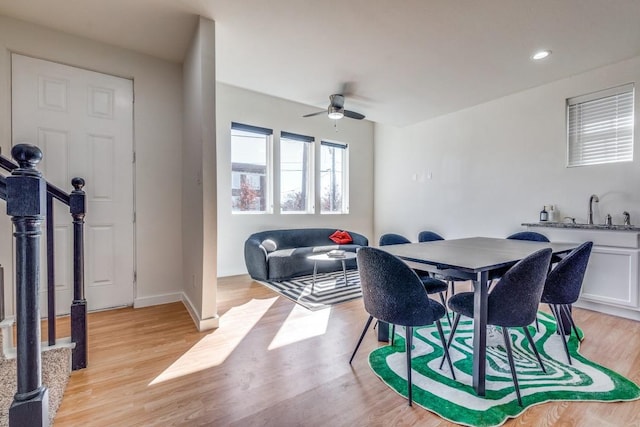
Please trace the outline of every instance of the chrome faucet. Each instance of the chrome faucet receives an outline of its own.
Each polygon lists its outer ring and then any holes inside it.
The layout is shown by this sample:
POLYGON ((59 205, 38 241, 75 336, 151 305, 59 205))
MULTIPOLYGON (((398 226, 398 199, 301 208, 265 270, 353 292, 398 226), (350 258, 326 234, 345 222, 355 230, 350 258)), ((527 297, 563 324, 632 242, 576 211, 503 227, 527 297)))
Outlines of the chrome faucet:
POLYGON ((593 194, 594 195, 591 195, 589 200, 588 215, 588 222, 589 226, 594 224, 593 219, 593 202, 598 203, 599 199, 597 195, 593 194))
POLYGON ((630 220, 630 216, 629 212, 625 211, 623 213, 624 225, 631 225, 630 220))

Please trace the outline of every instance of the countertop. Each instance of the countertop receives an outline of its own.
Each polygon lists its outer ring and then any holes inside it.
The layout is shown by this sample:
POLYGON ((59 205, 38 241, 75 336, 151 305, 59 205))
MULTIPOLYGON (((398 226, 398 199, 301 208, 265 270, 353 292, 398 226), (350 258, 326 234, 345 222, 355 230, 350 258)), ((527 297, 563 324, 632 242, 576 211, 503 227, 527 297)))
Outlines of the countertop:
POLYGON ((535 223, 522 223, 521 226, 554 228, 571 229, 600 230, 611 231, 623 231, 640 232, 640 226, 630 225, 614 225, 596 224, 590 225, 590 224, 551 222, 539 222, 535 223))

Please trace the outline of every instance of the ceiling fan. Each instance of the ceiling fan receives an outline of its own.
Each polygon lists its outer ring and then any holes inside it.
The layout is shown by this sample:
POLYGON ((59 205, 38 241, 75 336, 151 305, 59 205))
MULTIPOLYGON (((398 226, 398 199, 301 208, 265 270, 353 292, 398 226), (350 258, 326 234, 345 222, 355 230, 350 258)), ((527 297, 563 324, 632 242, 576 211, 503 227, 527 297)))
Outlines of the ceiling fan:
MULTIPOLYGON (((336 120, 346 117, 354 119, 361 120, 365 118, 365 116, 359 113, 352 111, 344 109, 345 96, 341 94, 333 94, 329 96, 330 100, 330 104, 327 109, 326 112, 329 118, 336 120)), ((304 117, 310 117, 326 113, 324 110, 319 112, 313 113, 302 116, 304 117)))

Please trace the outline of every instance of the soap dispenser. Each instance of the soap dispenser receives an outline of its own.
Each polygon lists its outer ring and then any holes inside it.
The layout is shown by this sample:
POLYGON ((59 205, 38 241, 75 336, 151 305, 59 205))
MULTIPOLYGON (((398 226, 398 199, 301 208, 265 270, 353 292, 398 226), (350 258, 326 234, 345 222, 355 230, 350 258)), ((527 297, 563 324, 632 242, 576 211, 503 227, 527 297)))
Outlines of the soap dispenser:
POLYGON ((541 212, 540 213, 540 222, 544 222, 548 221, 548 213, 546 209, 546 206, 543 206, 543 208, 541 212))

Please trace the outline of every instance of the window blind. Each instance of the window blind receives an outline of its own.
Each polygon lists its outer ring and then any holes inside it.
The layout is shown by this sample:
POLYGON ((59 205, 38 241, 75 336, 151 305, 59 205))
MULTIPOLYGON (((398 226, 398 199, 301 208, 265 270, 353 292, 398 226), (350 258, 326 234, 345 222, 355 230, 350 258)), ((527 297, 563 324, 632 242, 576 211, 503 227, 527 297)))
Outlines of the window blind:
POLYGON ((341 149, 346 149, 347 147, 347 145, 345 144, 337 143, 326 141, 321 141, 321 145, 324 146, 336 148, 341 149))
POLYGON ((315 138, 311 136, 309 136, 282 131, 281 132, 281 138, 303 142, 314 142, 315 138))
POLYGON ((255 126, 243 124, 242 123, 232 122, 231 127, 232 130, 239 130, 264 135, 273 135, 273 130, 271 129, 255 126))
POLYGON ((634 93, 634 84, 629 84, 603 91, 568 99, 567 108, 568 167, 618 162, 633 161, 634 93))

